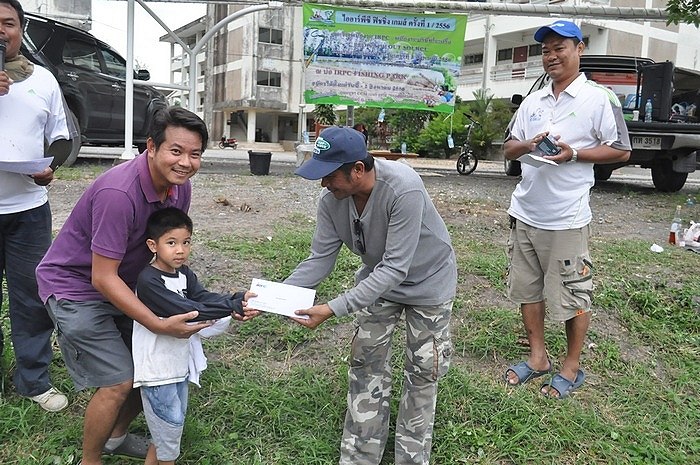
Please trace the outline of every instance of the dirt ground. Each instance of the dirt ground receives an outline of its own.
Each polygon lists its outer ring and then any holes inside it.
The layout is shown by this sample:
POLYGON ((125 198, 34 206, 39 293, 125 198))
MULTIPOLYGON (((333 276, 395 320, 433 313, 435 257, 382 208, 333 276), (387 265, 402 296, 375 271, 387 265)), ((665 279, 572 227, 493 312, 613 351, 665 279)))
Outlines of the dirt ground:
MULTIPOLYGON (((273 236, 275 226, 302 221, 313 223, 320 185, 319 181, 308 181, 293 175, 294 164, 273 161, 269 176, 251 176, 247 160, 205 162, 197 175, 193 179, 193 201, 190 212, 195 226, 195 243, 197 234, 210 238, 220 235, 234 233, 241 236, 261 239, 273 236)), ((491 236, 493 241, 505 244, 507 233, 507 208, 510 196, 518 180, 493 171, 479 170, 468 176, 459 176, 455 170, 417 168, 436 206, 447 224, 463 225, 477 237, 491 236)), ((591 201, 594 214, 593 226, 594 236, 622 235, 664 245, 673 212, 673 203, 667 194, 658 194, 650 183, 618 179, 603 183, 592 190, 591 201)), ((92 180, 97 166, 104 170, 111 166, 111 161, 82 159, 75 166, 83 175, 77 180, 55 180, 50 187, 50 201, 53 213, 54 230, 59 229, 79 197, 92 180)), ((225 271, 231 264, 217 262, 217 258, 200 254, 193 258, 193 266, 202 261, 209 272, 215 275, 226 275, 225 271)), ((687 186, 680 195, 697 195, 697 187, 687 186)), ((245 270, 254 274, 256 270, 245 270)))
MULTIPOLYGON (((269 240, 275 236, 276 227, 301 223, 314 224, 317 198, 320 190, 320 183, 305 180, 293 175, 294 164, 273 161, 269 176, 251 176, 247 160, 206 162, 193 179, 193 200, 190 212, 195 226, 194 243, 191 266, 210 289, 219 292, 245 289, 253 277, 262 277, 260 265, 227 258, 196 243, 230 234, 257 240, 269 240)), ((506 211, 511 193, 518 181, 493 170, 478 170, 468 176, 459 176, 455 170, 417 168, 437 208, 448 225, 458 226, 474 238, 488 238, 505 247, 508 231, 506 211)), ((654 243, 665 245, 675 203, 688 195, 699 197, 696 183, 686 188, 678 196, 656 193, 650 181, 613 179, 592 189, 591 200, 594 216, 592 224, 594 237, 617 236, 642 239, 647 242, 646 249, 654 243)), ((50 201, 53 213, 54 230, 58 231, 79 197, 94 177, 96 163, 106 170, 112 162, 81 161, 75 167, 83 176, 71 176, 71 180, 55 179, 50 188, 50 201)), ((464 289, 458 289, 458 294, 463 296, 468 288, 482 288, 478 302, 465 302, 469 307, 507 307, 512 305, 503 294, 482 283, 485 278, 469 275, 462 278, 464 289)), ((627 343, 626 330, 613 318, 602 313, 593 319, 592 328, 604 334, 614 335, 621 345, 624 358, 645 358, 645 353, 627 343)), ((468 364, 472 369, 485 371, 494 376, 499 376, 503 363, 485 365, 464 356, 452 363, 468 364)), ((334 338, 342 336, 350 337, 351 324, 341 324, 333 329, 334 338)), ((700 211, 697 205, 693 214, 697 218, 700 211)), ((454 326, 462 325, 462 321, 453 321, 454 326)))
MULTIPOLYGON (((265 240, 274 236, 276 226, 301 222, 313 224, 320 185, 319 181, 308 181, 293 175, 293 163, 273 162, 268 176, 252 176, 247 160, 205 162, 193 181, 193 201, 190 211, 195 227, 193 254, 191 264, 200 277, 217 277, 205 281, 215 290, 241 289, 249 284, 251 278, 262 276, 256 264, 235 263, 203 247, 197 248, 197 239, 211 239, 231 233, 256 240, 265 240)), ((494 242, 505 245, 507 237, 507 209, 510 196, 519 178, 508 177, 494 170, 478 170, 468 176, 459 176, 455 170, 417 168, 437 208, 448 225, 462 226, 475 238, 491 237, 494 242)), ((673 196, 656 192, 650 182, 614 178, 592 189, 591 200, 594 216, 592 223, 594 238, 613 235, 642 239, 650 246, 655 242, 664 246, 673 212, 673 196)), ((74 168, 85 174, 76 180, 55 179, 50 188, 50 203, 52 208, 54 229, 58 231, 80 195, 93 179, 96 165, 105 170, 111 166, 111 161, 81 160, 74 168)), ((484 295, 483 305, 506 305, 503 295, 493 294, 484 295)), ((681 195, 698 195, 697 186, 692 185, 682 190, 681 195)), ((467 282, 477 278, 467 276, 467 282)), ((693 215, 698 216, 698 206, 693 215)))

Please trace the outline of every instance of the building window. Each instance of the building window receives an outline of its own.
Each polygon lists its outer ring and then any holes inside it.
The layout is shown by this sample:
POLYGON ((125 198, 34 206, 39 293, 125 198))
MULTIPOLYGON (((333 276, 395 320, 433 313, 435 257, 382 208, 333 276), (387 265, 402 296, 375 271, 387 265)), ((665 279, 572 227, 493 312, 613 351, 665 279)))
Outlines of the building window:
POLYGON ((540 56, 542 55, 542 45, 538 43, 539 44, 533 44, 529 46, 528 55, 529 57, 540 56))
POLYGON ((507 49, 502 49, 498 50, 497 55, 497 60, 500 61, 505 61, 512 60, 513 55, 513 51, 511 47, 507 49))
POLYGON ((277 44, 281 45, 283 38, 283 31, 278 29, 259 27, 259 43, 277 44))
POLYGON ((474 54, 466 55, 462 58, 464 58, 463 64, 466 65, 483 63, 483 53, 476 53, 474 54))
POLYGON ((260 69, 257 73, 257 85, 264 86, 281 87, 281 74, 276 72, 266 71, 262 71, 260 69))

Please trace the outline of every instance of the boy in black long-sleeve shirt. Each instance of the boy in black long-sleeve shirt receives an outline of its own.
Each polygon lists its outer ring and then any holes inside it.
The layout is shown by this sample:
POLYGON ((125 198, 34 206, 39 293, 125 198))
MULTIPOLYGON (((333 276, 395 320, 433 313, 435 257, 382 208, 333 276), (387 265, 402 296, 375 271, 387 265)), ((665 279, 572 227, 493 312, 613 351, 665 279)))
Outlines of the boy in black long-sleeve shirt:
POLYGON ((189 258, 193 225, 187 214, 176 208, 166 208, 153 213, 148 219, 146 244, 155 255, 153 261, 139 274, 136 290, 139 299, 154 313, 160 317, 167 317, 196 310, 200 313, 193 321, 217 320, 212 327, 206 328, 187 340, 153 333, 135 321, 133 331, 134 387, 140 387, 145 415, 153 440, 145 461, 146 465, 173 464, 180 453, 180 443, 187 406, 188 380, 197 383, 199 375, 197 360, 205 360, 199 338, 200 334, 206 336, 205 332, 214 330, 214 335, 226 330, 232 314, 238 320, 247 320, 260 313, 246 308, 246 301, 256 294, 249 292, 238 292, 234 294, 221 294, 208 291, 199 283, 195 274, 184 263, 189 258))

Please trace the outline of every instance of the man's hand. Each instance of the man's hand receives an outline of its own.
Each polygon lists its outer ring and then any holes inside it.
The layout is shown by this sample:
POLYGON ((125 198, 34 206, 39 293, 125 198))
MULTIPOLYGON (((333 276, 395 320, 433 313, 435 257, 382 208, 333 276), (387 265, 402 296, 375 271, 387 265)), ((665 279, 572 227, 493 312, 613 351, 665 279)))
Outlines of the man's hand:
POLYGON ((558 164, 566 163, 572 159, 573 155, 573 149, 569 145, 565 143, 558 139, 557 144, 561 150, 557 155, 551 156, 542 157, 551 160, 558 164))
POLYGON ((54 176, 54 171, 48 167, 41 172, 33 174, 31 176, 36 184, 40 186, 45 186, 49 184, 53 180, 54 176))
POLYGON ((320 305, 317 305, 307 309, 294 311, 296 315, 307 315, 311 318, 307 319, 297 318, 291 318, 296 322, 310 329, 314 329, 333 315, 333 312, 327 304, 320 305))
POLYGON ((211 326, 212 322, 198 322, 186 323, 190 320, 197 317, 198 313, 196 310, 185 314, 176 315, 166 318, 160 320, 161 324, 157 333, 185 339, 205 328, 211 326))
POLYGON ((242 302, 243 310, 243 316, 235 312, 232 315, 235 320, 242 321, 247 321, 259 315, 261 311, 254 309, 250 309, 247 307, 249 298, 250 299, 258 295, 250 291, 247 291, 242 302))
POLYGON ((9 77, 4 71, 0 71, 0 96, 8 95, 10 86, 13 82, 9 77))

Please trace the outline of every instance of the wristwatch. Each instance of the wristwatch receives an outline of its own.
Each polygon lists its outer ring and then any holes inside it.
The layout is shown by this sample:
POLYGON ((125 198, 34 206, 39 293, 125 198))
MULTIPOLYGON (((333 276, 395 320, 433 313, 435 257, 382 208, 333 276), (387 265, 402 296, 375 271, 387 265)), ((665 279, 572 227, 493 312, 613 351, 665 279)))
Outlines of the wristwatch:
POLYGON ((572 152, 572 156, 569 162, 573 162, 572 163, 577 161, 578 153, 578 152, 575 148, 571 147, 572 152))

